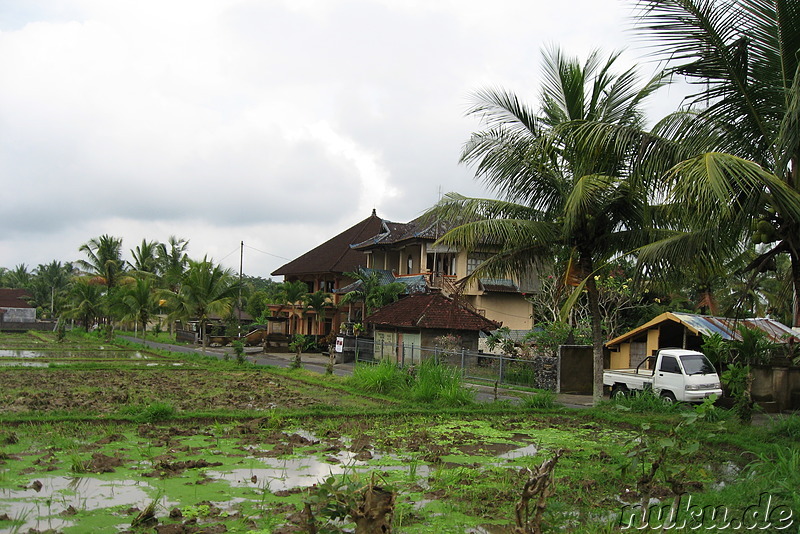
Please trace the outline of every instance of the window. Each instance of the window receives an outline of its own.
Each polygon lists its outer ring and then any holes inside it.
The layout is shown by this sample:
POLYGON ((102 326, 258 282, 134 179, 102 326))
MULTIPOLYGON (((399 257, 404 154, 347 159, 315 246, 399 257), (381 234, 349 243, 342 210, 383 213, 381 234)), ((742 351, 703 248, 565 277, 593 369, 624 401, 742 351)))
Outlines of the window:
POLYGON ((661 372, 679 374, 682 372, 675 357, 669 356, 664 356, 662 358, 659 370, 661 372))
POLYGON ((488 259, 491 255, 484 253, 469 253, 467 260, 467 270, 466 274, 468 275, 472 274, 479 265, 488 259))
POLYGON ((411 274, 413 271, 413 259, 412 255, 408 255, 407 262, 407 269, 406 274, 411 274))

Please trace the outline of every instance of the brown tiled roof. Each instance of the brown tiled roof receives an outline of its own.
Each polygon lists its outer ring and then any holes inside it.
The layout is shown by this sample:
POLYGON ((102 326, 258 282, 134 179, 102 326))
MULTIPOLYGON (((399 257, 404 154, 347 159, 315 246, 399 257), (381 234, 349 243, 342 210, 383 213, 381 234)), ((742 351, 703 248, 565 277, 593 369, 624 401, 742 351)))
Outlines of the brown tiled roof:
POLYGON ((0 307, 7 308, 32 308, 33 306, 23 299, 28 299, 32 298, 32 294, 27 289, 12 289, 0 288, 0 307))
POLYGON ((296 275, 314 273, 340 273, 356 271, 359 266, 367 266, 364 252, 350 248, 351 244, 360 242, 384 231, 383 220, 376 215, 374 209, 371 216, 274 271, 270 275, 277 276, 296 275))
POLYGON ((481 331, 492 331, 500 327, 501 323, 490 320, 462 306, 439 293, 429 294, 412 294, 381 308, 366 318, 364 322, 385 326, 456 330, 481 331))
POLYGON ((353 243, 353 248, 360 250, 365 250, 375 246, 390 245, 409 240, 416 239, 422 239, 434 241, 446 233, 452 225, 448 225, 441 222, 431 222, 426 220, 425 216, 421 216, 408 223, 401 223, 384 221, 384 227, 380 233, 375 235, 369 236, 369 239, 353 243))

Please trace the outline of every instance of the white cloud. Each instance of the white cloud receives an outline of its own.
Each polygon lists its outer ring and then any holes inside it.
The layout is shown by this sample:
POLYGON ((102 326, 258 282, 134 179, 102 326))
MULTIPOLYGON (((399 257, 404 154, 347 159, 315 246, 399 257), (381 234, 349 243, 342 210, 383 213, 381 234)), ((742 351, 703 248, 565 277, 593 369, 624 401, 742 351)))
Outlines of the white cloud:
MULTIPOLYGON (((437 200, 438 190, 485 194, 458 160, 460 149, 478 122, 464 116, 470 92, 486 85, 504 85, 532 103, 537 98, 540 49, 547 43, 560 43, 569 53, 584 54, 593 47, 620 48, 628 41, 622 29, 630 0, 574 0, 564 3, 515 0, 488 2, 444 0, 200 0, 167 2, 151 0, 6 0, 0 6, 0 186, 4 192, 4 230, 0 238, 0 266, 75 259, 79 245, 103 233, 123 237, 126 250, 145 238, 165 240, 171 233, 190 239, 192 255, 222 258, 242 241, 261 251, 291 259, 367 216, 374 206, 382 216, 399 221, 411 219, 437 200)), ((266 275, 286 260, 253 250, 251 273, 266 275)))

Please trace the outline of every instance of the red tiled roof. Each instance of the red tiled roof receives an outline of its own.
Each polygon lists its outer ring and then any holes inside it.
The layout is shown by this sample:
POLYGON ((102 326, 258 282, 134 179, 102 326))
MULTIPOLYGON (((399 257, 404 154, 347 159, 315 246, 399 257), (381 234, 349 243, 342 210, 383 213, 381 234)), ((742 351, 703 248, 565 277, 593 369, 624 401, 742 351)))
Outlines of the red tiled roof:
POLYGON ((502 324, 486 318, 458 304, 454 301, 438 293, 430 294, 412 294, 382 308, 365 318, 365 322, 378 325, 401 327, 411 327, 433 329, 484 331, 496 330, 502 324))
POLYGON ((12 289, 0 288, 0 307, 7 308, 33 308, 33 306, 23 299, 28 299, 32 298, 32 294, 27 289, 12 289))
POLYGON ((314 273, 334 273, 355 272, 359 266, 367 266, 364 252, 350 248, 351 244, 360 242, 384 231, 381 220, 373 210, 371 216, 272 272, 271 275, 278 276, 296 275, 314 273))

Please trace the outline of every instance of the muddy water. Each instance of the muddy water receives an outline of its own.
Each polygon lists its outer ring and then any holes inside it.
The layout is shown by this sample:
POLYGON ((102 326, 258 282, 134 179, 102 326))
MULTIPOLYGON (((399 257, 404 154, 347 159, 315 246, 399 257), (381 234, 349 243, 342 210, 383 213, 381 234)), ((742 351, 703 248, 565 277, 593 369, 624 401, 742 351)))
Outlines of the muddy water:
POLYGON ((286 459, 274 458, 250 458, 251 467, 222 472, 218 471, 208 471, 207 475, 211 478, 227 481, 231 485, 239 487, 259 487, 271 492, 283 491, 299 487, 304 488, 323 482, 327 477, 351 473, 367 473, 373 471, 392 471, 403 470, 408 472, 422 483, 430 476, 430 467, 422 463, 412 468, 408 464, 400 466, 400 459, 374 453, 373 460, 396 460, 399 465, 377 465, 355 459, 356 454, 348 451, 342 451, 323 459, 313 456, 286 459))
POLYGON ((0 358, 11 358, 26 359, 30 358, 87 359, 94 359, 98 358, 107 359, 149 359, 149 356, 138 351, 123 350, 107 351, 45 351, 22 349, 0 349, 0 358))
POLYGON ((31 529, 43 530, 50 529, 61 529, 73 525, 68 511, 70 507, 77 511, 123 506, 143 508, 149 504, 156 491, 145 482, 129 480, 103 480, 92 477, 39 477, 26 488, 18 489, 8 489, 0 488, 0 511, 7 514, 13 520, 23 520, 22 525, 18 528, 18 532, 25 532, 31 529), (42 483, 40 488, 36 482, 42 483))

